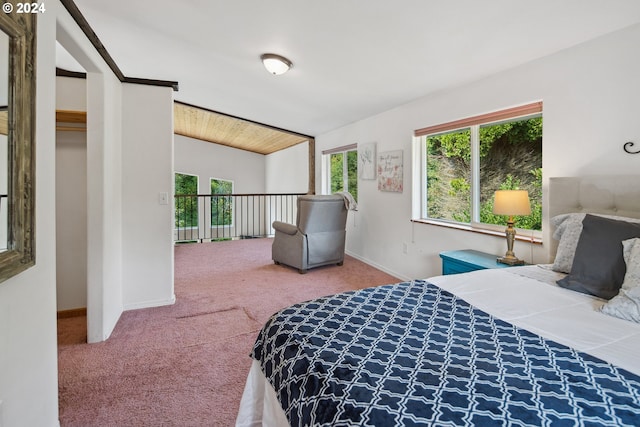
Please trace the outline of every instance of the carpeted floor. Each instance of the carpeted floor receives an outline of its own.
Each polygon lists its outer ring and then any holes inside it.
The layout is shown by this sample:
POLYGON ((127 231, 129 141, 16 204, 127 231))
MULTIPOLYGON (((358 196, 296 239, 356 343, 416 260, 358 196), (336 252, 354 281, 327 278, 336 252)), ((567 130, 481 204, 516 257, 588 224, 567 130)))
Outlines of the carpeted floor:
POLYGON ((397 282, 395 278, 350 257, 346 258, 343 266, 320 267, 301 276, 295 269, 274 265, 271 259, 271 239, 253 239, 213 243, 178 245, 175 249, 175 283, 176 305, 124 312, 109 340, 96 344, 86 344, 86 317, 58 320, 59 362, 59 399, 61 426, 233 426, 250 363, 249 353, 260 327, 275 311, 292 304, 328 294, 397 282))

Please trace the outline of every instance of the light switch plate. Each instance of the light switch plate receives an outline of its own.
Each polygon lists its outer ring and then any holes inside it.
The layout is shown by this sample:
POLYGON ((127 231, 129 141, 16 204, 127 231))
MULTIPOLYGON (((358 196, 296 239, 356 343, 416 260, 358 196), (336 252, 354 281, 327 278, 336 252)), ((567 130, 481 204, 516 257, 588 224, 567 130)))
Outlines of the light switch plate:
POLYGON ((162 205, 168 205, 168 193, 166 192, 160 192, 158 198, 159 204, 162 205))

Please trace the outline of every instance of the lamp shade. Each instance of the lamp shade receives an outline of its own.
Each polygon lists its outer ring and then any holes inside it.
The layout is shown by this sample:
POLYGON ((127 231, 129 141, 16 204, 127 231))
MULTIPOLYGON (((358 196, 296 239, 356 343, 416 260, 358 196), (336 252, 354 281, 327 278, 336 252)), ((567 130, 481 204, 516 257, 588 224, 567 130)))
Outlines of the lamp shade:
POLYGON ((494 198, 493 213, 500 215, 507 215, 511 216, 518 215, 529 215, 531 211, 530 203, 527 190, 499 190, 495 192, 494 198))
POLYGON ((292 67, 293 63, 286 58, 279 55, 267 53, 260 56, 265 67, 271 74, 278 75, 284 74, 286 72, 292 67))

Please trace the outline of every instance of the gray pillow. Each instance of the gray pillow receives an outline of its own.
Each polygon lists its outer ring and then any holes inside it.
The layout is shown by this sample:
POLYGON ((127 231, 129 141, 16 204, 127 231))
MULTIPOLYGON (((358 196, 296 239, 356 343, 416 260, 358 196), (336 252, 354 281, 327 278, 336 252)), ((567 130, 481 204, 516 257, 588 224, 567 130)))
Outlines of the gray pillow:
POLYGON ((640 224, 606 218, 587 214, 583 221, 582 231, 577 245, 573 263, 570 274, 557 282, 559 286, 606 299, 610 299, 617 295, 621 287, 626 271, 626 266, 624 261, 622 241, 636 237, 640 237, 640 224))
MULTIPOLYGON (((564 273, 570 273, 576 249, 582 230, 582 222, 586 214, 584 213, 571 213, 558 215, 553 217, 550 222, 554 230, 553 238, 559 241, 553 265, 551 270, 564 273)), ((598 214, 597 216, 618 220, 630 222, 640 223, 640 219, 598 214)))
POLYGON ((623 241, 623 254, 626 266, 626 274, 619 293, 600 309, 603 313, 623 319, 635 322, 640 324, 640 237, 623 241))

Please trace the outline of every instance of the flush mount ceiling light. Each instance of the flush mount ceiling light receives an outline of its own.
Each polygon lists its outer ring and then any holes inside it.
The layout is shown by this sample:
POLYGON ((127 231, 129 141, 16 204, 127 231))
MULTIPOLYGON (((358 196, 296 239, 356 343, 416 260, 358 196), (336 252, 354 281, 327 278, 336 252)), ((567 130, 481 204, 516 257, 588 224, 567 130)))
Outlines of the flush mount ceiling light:
POLYGON ((278 75, 284 74, 286 72, 293 66, 292 62, 286 58, 276 54, 267 53, 260 56, 265 67, 271 74, 278 75))

